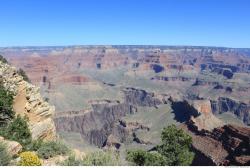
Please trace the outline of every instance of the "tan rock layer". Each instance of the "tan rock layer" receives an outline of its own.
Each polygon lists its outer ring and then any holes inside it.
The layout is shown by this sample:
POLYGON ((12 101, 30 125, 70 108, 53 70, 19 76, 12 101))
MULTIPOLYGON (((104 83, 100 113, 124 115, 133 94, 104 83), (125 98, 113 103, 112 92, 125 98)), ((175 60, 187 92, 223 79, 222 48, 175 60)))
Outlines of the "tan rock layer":
POLYGON ((29 126, 32 134, 32 138, 35 139, 41 138, 44 139, 52 139, 56 137, 56 133, 54 123, 52 119, 52 115, 56 112, 54 107, 50 105, 41 97, 39 88, 23 80, 22 76, 18 74, 15 68, 7 64, 0 62, 0 76, 3 82, 5 88, 15 93, 13 108, 17 116, 19 114, 23 116, 27 115, 29 122, 29 126))

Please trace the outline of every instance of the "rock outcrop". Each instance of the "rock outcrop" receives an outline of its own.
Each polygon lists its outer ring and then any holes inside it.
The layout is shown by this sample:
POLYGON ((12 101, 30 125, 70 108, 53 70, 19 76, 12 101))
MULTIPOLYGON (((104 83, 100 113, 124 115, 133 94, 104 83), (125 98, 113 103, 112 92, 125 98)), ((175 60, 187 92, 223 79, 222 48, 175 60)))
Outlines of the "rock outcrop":
POLYGON ((197 100, 189 103, 198 113, 198 115, 189 117, 191 119, 187 121, 180 127, 183 129, 190 135, 192 136, 192 150, 196 153, 195 158, 192 165, 248 165, 250 161, 250 128, 233 125, 224 125, 224 123, 214 116, 211 109, 210 100, 197 100))
POLYGON ((153 93, 148 92, 144 90, 132 88, 127 88, 123 90, 125 98, 125 103, 130 104, 137 106, 143 106, 156 107, 158 105, 163 103, 163 101, 161 100, 153 93))
POLYGON ((211 109, 211 105, 209 100, 196 100, 192 102, 192 106, 197 110, 198 114, 198 116, 196 117, 192 116, 189 122, 191 122, 196 126, 198 130, 212 130, 217 127, 224 125, 224 123, 216 117, 213 114, 211 109))
POLYGON ((39 88, 23 80, 22 76, 18 74, 15 68, 7 64, 0 62, 0 76, 2 80, 4 87, 8 90, 12 91, 14 94, 14 101, 13 108, 17 116, 19 114, 23 116, 26 115, 29 120, 29 126, 32 134, 32 138, 35 139, 41 138, 44 139, 54 139, 56 135, 54 123, 52 119, 52 115, 54 114, 54 107, 49 105, 48 103, 44 101, 40 94, 39 88))
POLYGON ((219 97, 218 100, 211 100, 211 104, 212 110, 214 114, 219 114, 223 113, 228 112, 232 113, 241 120, 247 125, 250 125, 250 105, 246 104, 247 103, 237 101, 227 97, 219 97))
POLYGON ((216 128, 210 131, 193 129, 193 125, 189 123, 189 125, 181 127, 184 129, 192 136, 193 144, 192 142, 193 149, 197 155, 194 160, 193 165, 249 165, 250 161, 250 128, 245 127, 241 127, 234 125, 225 125, 221 127, 216 128))
POLYGON ((9 154, 13 156, 18 154, 22 149, 21 143, 20 145, 18 142, 14 141, 7 140, 0 136, 0 142, 4 144, 5 144, 9 154))

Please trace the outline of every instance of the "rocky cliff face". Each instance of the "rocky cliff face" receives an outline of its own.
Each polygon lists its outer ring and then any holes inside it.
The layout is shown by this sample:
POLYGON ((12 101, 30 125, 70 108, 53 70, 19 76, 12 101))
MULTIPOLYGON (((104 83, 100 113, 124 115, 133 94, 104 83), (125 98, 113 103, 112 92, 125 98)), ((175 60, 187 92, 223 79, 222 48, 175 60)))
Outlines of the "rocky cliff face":
POLYGON ((115 122, 122 117, 128 114, 133 114, 135 111, 133 107, 124 103, 120 103, 116 101, 105 101, 98 102, 92 104, 92 111, 81 111, 74 115, 67 115, 62 116, 58 115, 54 119, 56 127, 58 131, 79 132, 84 138, 88 140, 90 144, 93 144, 99 147, 103 147, 108 137, 111 133, 115 122))
POLYGON ((32 138, 35 139, 41 138, 44 139, 54 139, 56 135, 55 132, 55 128, 54 123, 52 119, 52 115, 54 114, 54 107, 50 106, 47 102, 44 101, 39 92, 39 88, 29 83, 25 82, 21 76, 17 72, 15 68, 7 64, 0 62, 0 76, 3 82, 5 88, 11 91, 15 94, 13 108, 16 114, 19 114, 23 116, 26 115, 28 116, 30 129, 32 134, 32 138))
POLYGON ((117 140, 116 144, 125 142, 128 136, 133 136, 133 131, 140 129, 145 129, 145 125, 144 127, 138 123, 127 123, 120 120, 124 116, 133 114, 137 112, 137 106, 143 106, 154 107, 158 105, 163 103, 161 99, 159 99, 152 93, 147 92, 143 90, 132 88, 127 88, 123 90, 124 94, 124 102, 105 100, 92 101, 91 103, 92 109, 88 111, 84 111, 60 113, 56 114, 54 119, 56 127, 58 131, 77 132, 81 134, 88 142, 95 145, 99 147, 110 146, 111 140, 117 140))
POLYGON ((246 127, 241 127, 234 125, 225 125, 221 127, 216 128, 210 131, 204 130, 198 131, 197 129, 193 129, 194 125, 190 124, 185 128, 192 137, 193 141, 193 150, 195 151, 196 155, 193 165, 249 165, 250 161, 250 143, 249 139, 250 135, 250 129, 246 127))
POLYGON ((143 106, 155 107, 160 104, 162 104, 164 100, 159 99, 154 93, 151 93, 147 92, 144 90, 132 88, 127 88, 123 90, 125 98, 125 103, 134 105, 143 106))
POLYGON ((250 128, 233 125, 224 125, 224 123, 215 117, 212 113, 210 102, 207 100, 198 100, 191 103, 194 108, 200 115, 190 117, 190 120, 181 126, 188 134, 192 136, 192 146, 193 150, 196 154, 193 165, 249 165, 250 161, 249 154, 250 156, 250 128))
POLYGON ((198 114, 195 118, 195 116, 192 116, 189 122, 191 122, 196 126, 198 130, 212 130, 217 127, 224 125, 224 123, 217 118, 212 114, 211 105, 209 100, 194 100, 196 101, 192 101, 191 106, 192 106, 197 110, 198 114))
POLYGON ((228 112, 232 113, 245 123, 246 125, 250 125, 250 105, 246 104, 246 103, 234 100, 230 98, 224 97, 219 97, 217 101, 211 101, 212 109, 213 113, 218 114, 228 112))

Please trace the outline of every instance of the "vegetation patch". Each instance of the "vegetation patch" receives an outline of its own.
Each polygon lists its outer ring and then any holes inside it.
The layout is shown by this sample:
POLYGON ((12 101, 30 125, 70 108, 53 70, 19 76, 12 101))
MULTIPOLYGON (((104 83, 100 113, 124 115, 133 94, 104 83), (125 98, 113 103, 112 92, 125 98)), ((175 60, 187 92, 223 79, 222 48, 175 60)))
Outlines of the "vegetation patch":
POLYGON ((6 145, 4 143, 0 142, 0 166, 5 166, 9 165, 10 161, 11 161, 11 157, 7 150, 6 145))
POLYGON ((101 151, 99 151, 91 153, 84 158, 82 162, 82 165, 85 166, 116 166, 120 165, 120 161, 119 156, 118 154, 110 151, 105 152, 101 151))
POLYGON ((76 158, 74 155, 71 155, 68 159, 61 163, 59 163, 60 165, 67 166, 117 166, 121 165, 120 160, 119 154, 113 151, 105 151, 107 152, 101 151, 96 151, 98 152, 94 152, 90 153, 81 160, 77 159, 76 158))
POLYGON ((70 155, 66 160, 60 163, 58 163, 59 165, 64 166, 78 166, 82 165, 81 162, 81 160, 76 159, 75 155, 70 155))
POLYGON ((28 122, 28 118, 26 117, 21 117, 19 114, 14 120, 7 125, 7 126, 0 129, 0 135, 7 139, 19 142, 23 147, 24 151, 28 145, 32 142, 32 137, 31 133, 29 129, 28 122))
POLYGON ((0 127, 6 126, 8 122, 12 120, 14 118, 15 114, 13 110, 13 98, 14 94, 11 92, 10 92, 4 88, 2 81, 0 81, 0 127))
POLYGON ((44 159, 48 159, 58 155, 66 155, 70 151, 68 147, 64 144, 62 142, 56 141, 51 141, 47 142, 44 142, 37 146, 37 152, 39 157, 44 159))
POLYGON ((167 162, 164 156, 157 152, 148 152, 144 150, 138 149, 139 150, 134 150, 128 151, 127 156, 127 158, 126 158, 128 161, 133 163, 133 165, 142 166, 162 166, 167 165, 167 162))
POLYGON ((4 63, 8 64, 8 62, 1 54, 0 56, 0 60, 3 64, 4 63))

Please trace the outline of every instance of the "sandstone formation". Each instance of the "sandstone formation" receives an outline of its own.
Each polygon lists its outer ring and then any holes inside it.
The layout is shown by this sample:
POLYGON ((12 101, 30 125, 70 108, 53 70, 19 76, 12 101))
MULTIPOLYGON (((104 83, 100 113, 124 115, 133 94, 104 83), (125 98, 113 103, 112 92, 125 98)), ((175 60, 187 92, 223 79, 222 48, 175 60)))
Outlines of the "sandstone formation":
POLYGON ((54 111, 54 107, 50 106, 47 102, 44 101, 40 94, 39 88, 31 84, 24 81, 20 75, 18 75, 16 69, 8 64, 4 64, 0 61, 0 74, 3 84, 5 88, 11 91, 15 94, 13 108, 17 116, 19 114, 23 116, 26 115, 28 116, 30 129, 32 134, 32 138, 35 139, 41 138, 44 139, 54 139, 56 135, 55 134, 55 127, 52 118, 54 111))
POLYGON ((197 110, 198 114, 197 118, 192 116, 190 122, 194 122, 193 123, 197 128, 199 130, 212 130, 217 127, 224 125, 222 121, 221 121, 213 115, 211 108, 211 105, 209 100, 197 100, 192 102, 192 106, 197 110))

